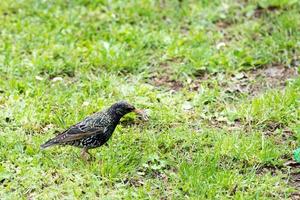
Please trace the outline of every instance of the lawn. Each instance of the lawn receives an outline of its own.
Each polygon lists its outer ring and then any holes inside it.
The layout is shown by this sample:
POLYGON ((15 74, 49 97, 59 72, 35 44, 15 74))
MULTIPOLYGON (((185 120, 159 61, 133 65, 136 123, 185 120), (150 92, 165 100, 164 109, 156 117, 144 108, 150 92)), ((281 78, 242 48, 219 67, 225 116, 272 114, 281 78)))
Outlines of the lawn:
POLYGON ((300 165, 293 160, 293 151, 300 146, 300 69, 300 3, 296 0, 143 0, 60 0, 52 1, 30 0, 0 0, 0 199, 246 199, 300 199, 300 165), (87 116, 123 99, 148 112, 150 120, 146 122, 140 120, 133 114, 126 115, 123 119, 106 146, 91 150, 94 160, 87 162, 80 157, 80 149, 73 147, 57 147, 41 150, 40 145, 60 132, 87 116))

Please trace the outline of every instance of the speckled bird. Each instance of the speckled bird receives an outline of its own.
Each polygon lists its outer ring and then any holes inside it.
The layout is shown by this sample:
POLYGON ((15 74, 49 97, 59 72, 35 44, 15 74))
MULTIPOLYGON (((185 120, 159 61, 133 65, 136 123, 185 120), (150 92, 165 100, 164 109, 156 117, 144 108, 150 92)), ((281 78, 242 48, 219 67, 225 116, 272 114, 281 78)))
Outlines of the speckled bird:
POLYGON ((147 120, 147 116, 144 111, 136 109, 133 105, 130 104, 125 101, 121 101, 114 104, 109 108, 100 112, 94 114, 84 119, 80 122, 70 127, 66 130, 58 135, 54 138, 41 145, 42 149, 55 145, 69 145, 77 147, 82 148, 81 155, 83 157, 86 159, 89 153, 88 150, 94 148, 100 147, 108 141, 115 129, 121 118, 128 113, 134 112, 141 116, 145 120, 147 120))

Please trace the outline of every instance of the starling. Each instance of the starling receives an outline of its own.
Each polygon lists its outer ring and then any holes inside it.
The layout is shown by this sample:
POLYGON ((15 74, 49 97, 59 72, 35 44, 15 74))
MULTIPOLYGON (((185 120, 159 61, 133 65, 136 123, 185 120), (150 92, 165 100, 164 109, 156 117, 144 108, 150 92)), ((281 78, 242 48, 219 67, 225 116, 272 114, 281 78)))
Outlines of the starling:
POLYGON ((87 117, 80 122, 72 126, 52 139, 41 145, 42 149, 55 145, 69 145, 77 147, 82 148, 81 155, 83 157, 86 159, 88 155, 88 150, 94 148, 99 147, 106 143, 109 139, 114 131, 121 118, 128 113, 134 112, 141 116, 145 120, 147 120, 147 115, 141 110, 136 109, 135 107, 125 101, 119 101, 107 109, 87 117))

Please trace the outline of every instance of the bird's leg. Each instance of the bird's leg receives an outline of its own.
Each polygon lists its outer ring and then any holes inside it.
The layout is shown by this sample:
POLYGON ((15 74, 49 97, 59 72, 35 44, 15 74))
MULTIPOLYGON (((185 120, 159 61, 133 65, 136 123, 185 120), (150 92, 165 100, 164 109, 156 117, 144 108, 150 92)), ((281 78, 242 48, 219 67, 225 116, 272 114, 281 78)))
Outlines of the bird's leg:
POLYGON ((81 156, 86 162, 90 157, 90 153, 89 153, 87 148, 83 148, 81 152, 81 156))

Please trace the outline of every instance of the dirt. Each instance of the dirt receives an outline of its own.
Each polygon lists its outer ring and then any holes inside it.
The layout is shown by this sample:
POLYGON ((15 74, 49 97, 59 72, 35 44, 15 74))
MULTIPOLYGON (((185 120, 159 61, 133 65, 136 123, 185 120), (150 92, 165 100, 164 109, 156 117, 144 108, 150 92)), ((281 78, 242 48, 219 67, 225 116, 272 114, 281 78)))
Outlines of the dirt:
POLYGON ((129 177, 127 178, 123 181, 125 184, 129 184, 130 186, 139 187, 143 186, 145 183, 144 181, 146 177, 149 178, 151 178, 163 180, 163 181, 166 185, 168 182, 168 177, 163 171, 157 170, 151 170, 143 168, 139 168, 137 173, 138 174, 133 177, 129 177))
POLYGON ((159 76, 155 76, 151 78, 151 80, 155 86, 159 87, 163 86, 164 87, 171 88, 169 89, 177 91, 184 87, 182 82, 170 79, 170 77, 168 76, 163 76, 157 77, 159 76))
POLYGON ((269 121, 264 123, 265 124, 264 128, 266 132, 273 132, 277 130, 277 129, 281 129, 285 127, 285 125, 281 123, 273 121, 269 121))
MULTIPOLYGON (((274 64, 272 65, 268 65, 261 68, 249 70, 250 71, 243 71, 236 74, 226 75, 228 74, 222 74, 218 73, 214 75, 209 75, 209 77, 205 76, 205 80, 217 80, 219 86, 223 87, 225 92, 239 94, 237 93, 247 94, 253 96, 255 96, 269 89, 276 88, 283 88, 286 84, 287 80, 294 78, 298 76, 298 72, 296 67, 286 67, 282 65, 278 64, 274 64)), ((193 90, 200 88, 199 87, 195 87, 195 83, 201 84, 202 79, 194 81, 196 82, 190 85, 193 87, 189 88, 193 90)))
POLYGON ((261 166, 257 169, 256 170, 256 174, 258 175, 262 175, 270 173, 273 177, 274 176, 282 170, 282 167, 275 166, 269 165, 263 165, 265 166, 261 166))
POLYGON ((256 81, 253 85, 252 89, 252 93, 257 93, 268 88, 282 87, 286 85, 286 80, 294 78, 298 76, 298 72, 296 67, 286 67, 282 65, 278 64, 273 64, 275 65, 270 65, 263 68, 253 70, 248 73, 252 79, 260 80, 260 82, 256 81))
POLYGON ((171 68, 171 67, 174 63, 178 63, 183 62, 183 58, 178 57, 174 57, 166 60, 160 63, 159 64, 159 69, 154 71, 152 75, 148 80, 148 83, 157 87, 162 87, 166 88, 170 90, 178 91, 184 87, 183 83, 181 81, 177 80, 174 79, 176 78, 171 78, 174 74, 174 69, 171 68))
POLYGON ((296 192, 295 192, 291 195, 291 199, 295 199, 295 200, 300 198, 300 172, 300 164, 296 162, 293 160, 287 160, 289 161, 285 162, 283 166, 272 166, 270 165, 262 166, 256 170, 256 173, 259 175, 263 175, 269 173, 273 176, 275 176, 279 173, 286 174, 287 176, 287 180, 288 184, 295 188, 296 192))
POLYGON ((216 22, 215 25, 220 29, 225 29, 231 26, 232 24, 233 23, 228 21, 222 20, 220 20, 216 22))
POLYGON ((213 116, 212 118, 208 119, 201 119, 203 120, 211 127, 219 129, 223 129, 225 128, 231 131, 237 130, 241 130, 242 129, 246 132, 247 132, 249 127, 241 122, 239 119, 233 120, 235 121, 230 121, 225 117, 219 117, 213 116))
POLYGON ((183 25, 180 27, 180 33, 185 36, 188 36, 190 31, 190 30, 189 26, 183 25))
POLYGON ((263 16, 265 14, 267 14, 271 12, 275 12, 281 9, 279 6, 273 6, 271 5, 265 8, 261 7, 262 6, 257 6, 255 10, 253 15, 255 18, 259 18, 263 16))
MULTIPOLYGON (((260 18, 264 16, 264 15, 268 15, 270 13, 276 12, 280 11, 281 7, 277 6, 269 6, 265 8, 262 7, 258 5, 253 11, 253 13, 249 16, 246 17, 256 18, 260 18)), ((218 29, 222 30, 226 29, 235 24, 233 21, 231 21, 224 19, 220 19, 214 22, 214 23, 218 29)), ((243 14, 246 15, 246 13, 243 14)), ((243 17, 245 17, 244 15, 243 17)))
POLYGON ((130 178, 124 180, 125 185, 127 183, 131 186, 135 187, 139 187, 144 185, 143 177, 132 177, 130 178))
POLYGON ((177 58, 161 63, 161 72, 156 72, 150 78, 148 82, 153 85, 157 87, 163 87, 172 90, 178 91, 182 89, 185 85, 191 91, 197 91, 203 83, 207 82, 209 87, 210 83, 210 80, 217 80, 218 85, 227 93, 238 94, 245 94, 255 96, 262 93, 268 89, 278 88, 282 88, 286 86, 287 80, 292 79, 298 76, 297 67, 292 66, 293 67, 288 67, 281 64, 276 63, 263 66, 262 67, 240 72, 235 74, 215 73, 209 73, 203 70, 194 74, 195 78, 188 80, 184 83, 178 80, 171 78, 173 74, 170 68, 170 62, 178 62, 181 60, 177 58))
MULTIPOLYGON (((288 182, 290 185, 294 187, 297 191, 292 194, 291 198, 296 200, 300 199, 300 164, 292 160, 285 162, 285 166, 287 166, 290 171, 290 176, 288 182)), ((287 173, 286 171, 285 173, 287 173)))
POLYGON ((264 68, 255 69, 245 72, 241 72, 237 74, 233 75, 229 79, 229 81, 225 82, 221 80, 220 83, 222 87, 224 87, 225 91, 231 93, 242 93, 250 95, 255 96, 267 90, 267 89, 280 88, 284 87, 286 84, 286 80, 294 78, 298 75, 297 68, 290 68, 275 64, 276 65, 271 65, 263 67, 264 68))

